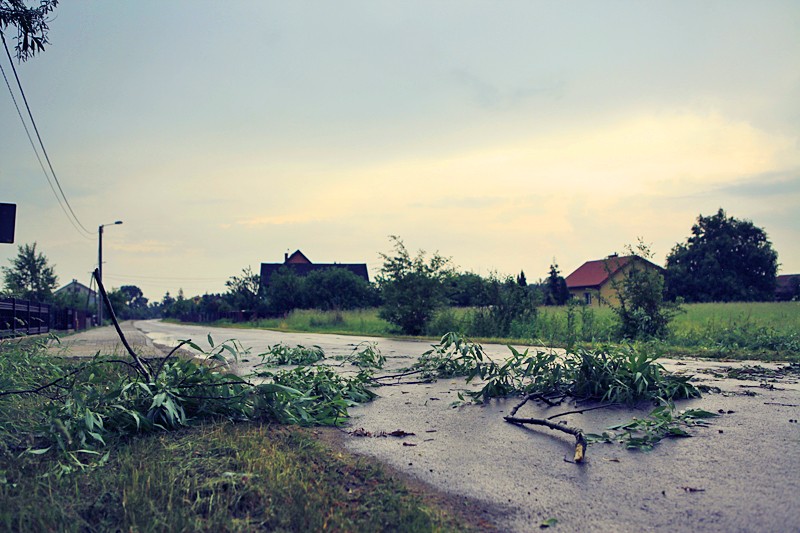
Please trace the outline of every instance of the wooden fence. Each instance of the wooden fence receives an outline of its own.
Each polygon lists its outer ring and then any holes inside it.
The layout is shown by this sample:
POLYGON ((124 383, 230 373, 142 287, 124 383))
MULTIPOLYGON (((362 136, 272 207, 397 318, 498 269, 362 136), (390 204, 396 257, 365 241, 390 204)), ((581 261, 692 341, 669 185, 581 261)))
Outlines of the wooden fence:
POLYGON ((50 305, 14 298, 0 298, 0 338, 19 335, 48 333, 50 329, 50 305))

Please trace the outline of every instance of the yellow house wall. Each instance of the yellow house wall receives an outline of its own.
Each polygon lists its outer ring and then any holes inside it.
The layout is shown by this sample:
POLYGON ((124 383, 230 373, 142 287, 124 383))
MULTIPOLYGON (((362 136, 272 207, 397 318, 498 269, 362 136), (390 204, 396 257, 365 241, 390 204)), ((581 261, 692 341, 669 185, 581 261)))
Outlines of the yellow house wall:
MULTIPOLYGON (((625 277, 632 267, 634 263, 628 263, 614 274, 608 281, 601 286, 599 291, 596 289, 570 289, 570 294, 581 302, 585 301, 585 293, 589 292, 592 295, 590 307, 600 307, 608 305, 616 305, 620 302, 613 284, 621 284, 625 277)), ((639 267, 643 267, 651 270, 654 268, 649 263, 639 262, 639 267)))

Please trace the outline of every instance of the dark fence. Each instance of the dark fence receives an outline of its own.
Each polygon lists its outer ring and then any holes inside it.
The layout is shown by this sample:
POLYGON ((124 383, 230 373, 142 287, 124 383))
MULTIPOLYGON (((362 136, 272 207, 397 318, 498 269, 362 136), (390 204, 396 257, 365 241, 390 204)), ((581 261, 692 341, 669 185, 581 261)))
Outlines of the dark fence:
POLYGON ((84 310, 70 309, 53 309, 51 313, 51 328, 55 330, 71 330, 78 331, 87 329, 93 326, 94 315, 84 310))
POLYGON ((15 298, 0 298, 0 338, 19 335, 48 333, 50 329, 50 319, 51 305, 43 304, 15 298))

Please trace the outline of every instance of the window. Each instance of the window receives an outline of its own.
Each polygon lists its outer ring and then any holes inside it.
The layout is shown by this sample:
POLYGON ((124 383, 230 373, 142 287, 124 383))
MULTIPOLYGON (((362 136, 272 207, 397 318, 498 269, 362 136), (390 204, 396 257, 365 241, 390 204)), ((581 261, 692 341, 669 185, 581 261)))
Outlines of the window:
POLYGON ((584 301, 586 305, 591 305, 592 301, 592 296, 590 292, 585 292, 584 295, 584 301))

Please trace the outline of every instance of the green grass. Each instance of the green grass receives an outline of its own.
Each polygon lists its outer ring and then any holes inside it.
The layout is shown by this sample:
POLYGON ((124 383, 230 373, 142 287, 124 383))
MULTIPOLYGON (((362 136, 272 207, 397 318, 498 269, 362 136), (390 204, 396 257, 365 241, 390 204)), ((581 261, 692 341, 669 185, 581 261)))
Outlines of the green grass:
MULTIPOLYGON (((182 428, 168 431, 169 423, 159 429, 142 421, 142 432, 120 427, 106 403, 119 401, 113 391, 132 371, 126 364, 90 362, 47 356, 43 339, 0 341, 0 408, 0 531, 321 531, 462 531, 471 527, 467 520, 423 493, 413 490, 376 463, 338 451, 315 441, 315 430, 269 423, 267 411, 245 423, 235 410, 243 398, 223 396, 220 388, 196 393, 195 400, 228 400, 233 410, 226 420, 198 409, 182 428), (79 442, 81 421, 90 420, 97 438, 79 442), (85 370, 41 391, 41 386, 77 368, 85 370), (7 393, 39 389, 37 393, 7 393)), ((189 385, 188 376, 180 382, 189 385)))
POLYGON ((378 317, 378 309, 362 309, 364 310, 341 311, 295 310, 290 313, 284 318, 260 319, 252 322, 236 323, 221 321, 214 324, 215 325, 243 328, 270 329, 281 331, 329 333, 351 335, 386 336, 392 334, 392 328, 389 323, 378 317))
POLYGON ((8 531, 216 531, 461 531, 477 528, 413 491, 373 462, 339 452, 317 442, 309 430, 258 424, 209 423, 195 428, 141 437, 116 445, 106 466, 61 477, 40 477, 52 466, 47 458, 19 461, 4 459, 0 473, 0 529, 8 531))
MULTIPOLYGON (((666 353, 673 355, 693 355, 716 358, 776 360, 800 360, 800 302, 758 302, 754 303, 730 303, 688 304, 684 306, 685 312, 676 316, 669 328, 670 333, 665 342, 666 353)), ((469 315, 472 309, 452 308, 441 311, 429 326, 427 333, 430 338, 437 338, 449 331, 459 331, 484 342, 535 344, 541 343, 551 346, 565 346, 570 343, 593 344, 618 341, 615 316, 611 308, 574 308, 571 320, 567 306, 557 307, 539 307, 535 322, 513 325, 510 337, 501 338, 474 335, 469 330, 469 315)), ((346 334, 353 335, 388 336, 396 334, 390 324, 378 317, 378 309, 340 312, 307 310, 294 311, 283 319, 260 320, 252 323, 232 325, 236 327, 251 327, 290 331, 346 334)))

